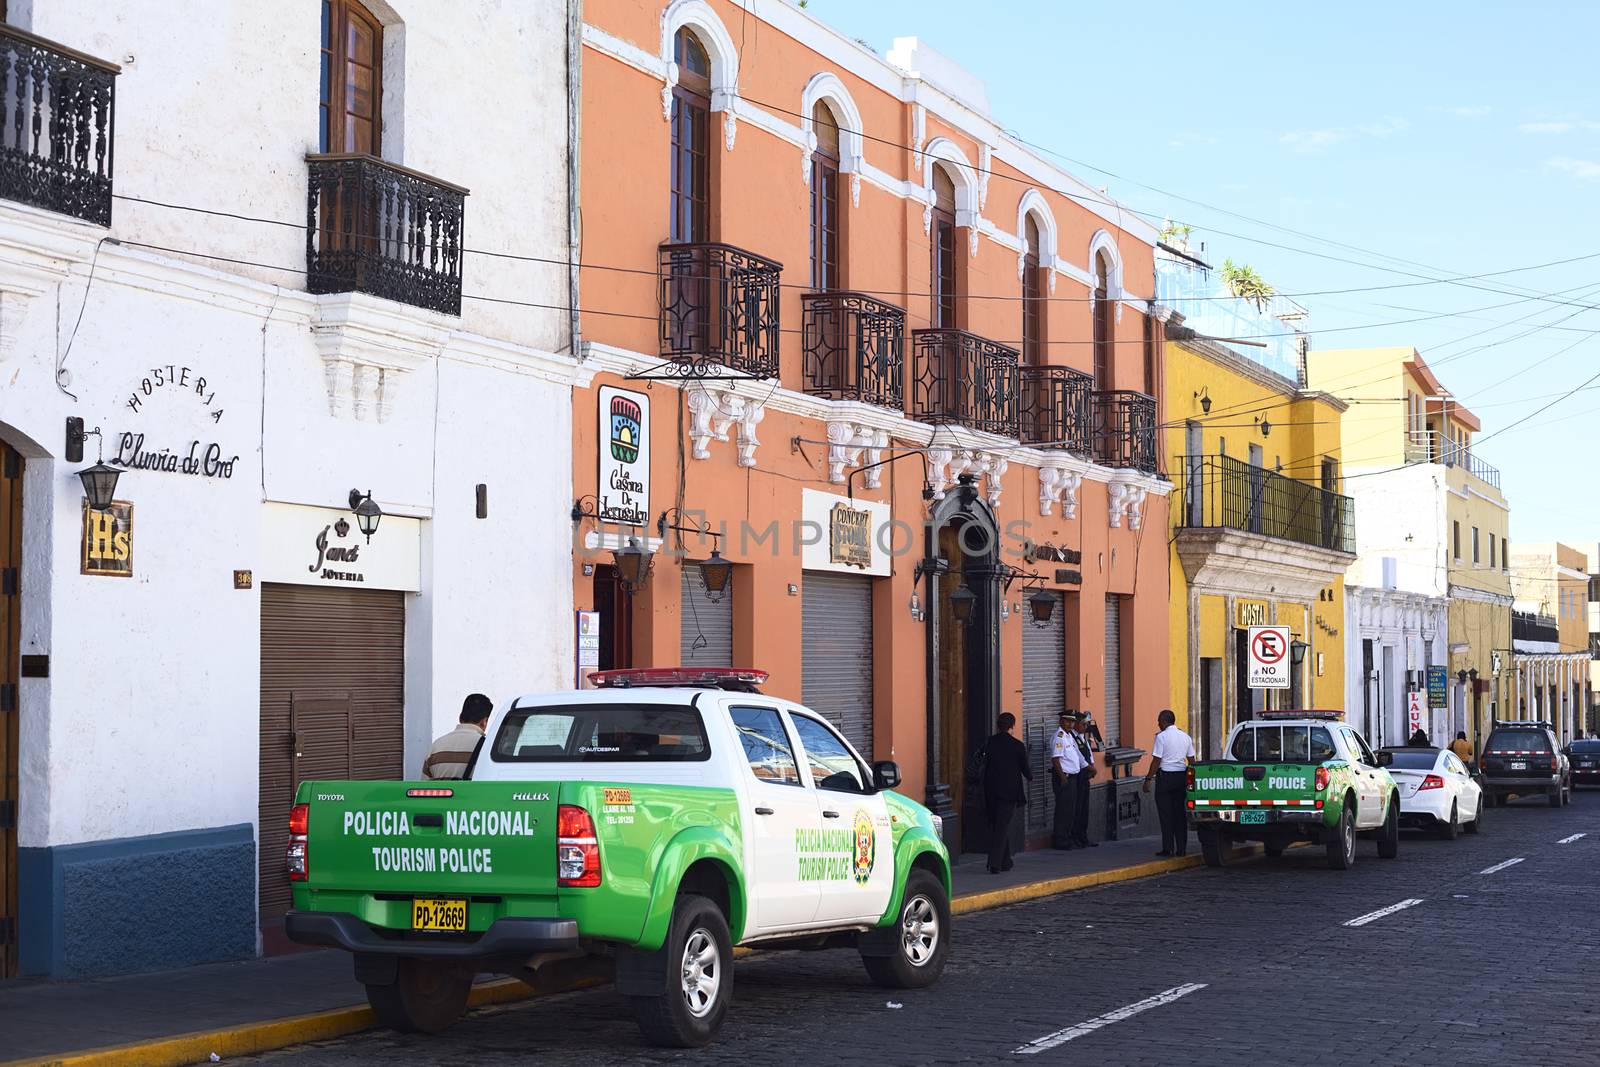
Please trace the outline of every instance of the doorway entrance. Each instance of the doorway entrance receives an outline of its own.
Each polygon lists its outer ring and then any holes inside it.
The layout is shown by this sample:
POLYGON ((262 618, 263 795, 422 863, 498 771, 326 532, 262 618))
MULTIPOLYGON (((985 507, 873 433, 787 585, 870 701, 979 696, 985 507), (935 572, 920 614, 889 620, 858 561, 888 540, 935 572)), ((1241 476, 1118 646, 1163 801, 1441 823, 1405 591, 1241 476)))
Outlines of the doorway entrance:
POLYGON ((4 442, 0 442, 0 977, 9 978, 17 973, 19 932, 16 840, 19 798, 19 700, 22 516, 22 456, 4 442))
MULTIPOLYGON (((633 667, 632 648, 632 602, 615 566, 608 564, 596 565, 593 581, 593 602, 599 617, 599 637, 598 670, 604 671, 633 667)), ((580 684, 588 686, 587 679, 581 679, 580 684)))
POLYGON ((1247 629, 1235 628, 1235 724, 1251 720, 1265 708, 1265 690, 1252 689, 1248 686, 1249 670, 1249 633, 1247 629))

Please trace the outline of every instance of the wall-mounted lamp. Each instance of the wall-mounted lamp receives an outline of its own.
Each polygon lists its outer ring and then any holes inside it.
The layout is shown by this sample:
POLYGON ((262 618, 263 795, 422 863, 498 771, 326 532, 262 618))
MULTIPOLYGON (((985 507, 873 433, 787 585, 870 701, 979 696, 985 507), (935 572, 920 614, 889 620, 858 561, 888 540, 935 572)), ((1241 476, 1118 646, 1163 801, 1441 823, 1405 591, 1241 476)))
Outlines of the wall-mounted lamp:
POLYGON ((1292 664, 1298 666, 1303 664, 1310 647, 1308 643, 1301 641, 1292 641, 1290 651, 1292 664))
POLYGON ((1264 438, 1269 436, 1272 428, 1270 421, 1266 416, 1262 416, 1254 420, 1264 438))
POLYGON ((103 439, 100 428, 85 429, 83 418, 69 415, 66 419, 66 443, 64 453, 66 461, 74 463, 82 461, 85 442, 88 436, 96 436, 99 455, 97 463, 78 472, 90 509, 97 511, 104 511, 110 508, 115 496, 115 488, 120 475, 120 470, 103 463, 103 439))
MULTIPOLYGON (((684 533, 691 533, 712 539, 713 545, 710 557, 699 566, 703 586, 708 600, 714 603, 720 602, 730 587, 733 567, 720 553, 720 533, 712 529, 709 522, 697 523, 687 523, 683 521, 686 517, 680 509, 674 507, 662 512, 657 521, 658 534, 664 539, 668 530, 684 533), (678 521, 668 522, 675 516, 678 521)), ((680 536, 679 547, 681 551, 682 541, 680 536)))
POLYGON ((359 528, 369 544, 372 536, 376 531, 383 516, 383 512, 373 499, 370 490, 365 493, 353 488, 349 495, 349 504, 356 517, 359 528))
POLYGON ((1028 597, 1028 603, 1034 624, 1042 628, 1047 627, 1051 622, 1058 598, 1040 589, 1035 591, 1028 597))
POLYGON ((653 570, 654 555, 647 546, 642 544, 636 538, 630 537, 625 545, 612 551, 613 558, 618 577, 627 593, 631 595, 644 585, 653 570))
POLYGON ((950 593, 950 599, 953 616, 957 622, 964 624, 971 622, 978 597, 963 583, 950 593))
POLYGON ((1202 413, 1208 415, 1212 405, 1212 401, 1208 394, 1208 387, 1203 387, 1192 395, 1199 403, 1202 413))

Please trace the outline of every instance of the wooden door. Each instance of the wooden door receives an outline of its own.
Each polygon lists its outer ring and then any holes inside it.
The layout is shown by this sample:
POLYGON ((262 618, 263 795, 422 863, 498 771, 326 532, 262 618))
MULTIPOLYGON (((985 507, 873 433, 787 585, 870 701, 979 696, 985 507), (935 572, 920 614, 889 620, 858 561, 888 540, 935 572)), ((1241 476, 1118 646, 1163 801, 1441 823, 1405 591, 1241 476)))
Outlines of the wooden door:
POLYGON ((14 977, 17 965, 18 912, 16 835, 19 810, 18 751, 20 710, 19 687, 20 644, 22 504, 22 458, 16 451, 0 441, 0 977, 14 977))

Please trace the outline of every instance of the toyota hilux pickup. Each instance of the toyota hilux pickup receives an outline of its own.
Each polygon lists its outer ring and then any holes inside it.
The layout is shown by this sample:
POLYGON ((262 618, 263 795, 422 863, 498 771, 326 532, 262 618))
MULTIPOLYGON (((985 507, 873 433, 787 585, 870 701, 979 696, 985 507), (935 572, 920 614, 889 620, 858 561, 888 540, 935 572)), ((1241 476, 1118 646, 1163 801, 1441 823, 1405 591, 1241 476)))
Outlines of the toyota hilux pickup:
POLYGON ((1198 762, 1189 769, 1186 808, 1208 866, 1221 866, 1231 843, 1261 841, 1268 856, 1280 856, 1290 842, 1305 841, 1324 845, 1330 868, 1347 869, 1354 861, 1357 835, 1376 837, 1379 857, 1393 858, 1398 855, 1399 795, 1393 779, 1381 763, 1386 754, 1374 754, 1356 730, 1342 722, 1342 711, 1300 711, 1266 712, 1233 728, 1226 745, 1227 759, 1198 762))
POLYGON ((284 929, 295 942, 347 949, 379 1023, 404 1031, 438 1031, 461 1016, 475 975, 496 972, 536 981, 541 965, 599 955, 612 960, 616 984, 648 1040, 679 1048, 707 1043, 717 1031, 732 1001, 734 945, 779 948, 855 947, 873 981, 892 988, 927 987, 942 973, 950 946, 950 866, 937 817, 898 793, 899 771, 891 761, 868 765, 820 714, 758 692, 762 671, 664 668, 596 673, 597 689, 519 697, 494 712, 465 781, 309 781, 301 784, 291 814, 287 862, 294 898, 284 929))

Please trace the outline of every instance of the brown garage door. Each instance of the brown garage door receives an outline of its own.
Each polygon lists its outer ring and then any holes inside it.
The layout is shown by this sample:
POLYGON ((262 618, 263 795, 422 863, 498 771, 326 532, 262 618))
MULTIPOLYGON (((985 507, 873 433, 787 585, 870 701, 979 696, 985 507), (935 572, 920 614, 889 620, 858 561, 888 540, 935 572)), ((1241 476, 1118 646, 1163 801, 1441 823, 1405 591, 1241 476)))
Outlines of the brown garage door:
POLYGON ((282 863, 288 836, 286 821, 297 785, 303 780, 399 778, 402 774, 404 673, 404 593, 264 583, 261 594, 260 803, 260 905, 263 921, 273 920, 288 908, 291 896, 282 863))

